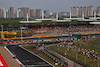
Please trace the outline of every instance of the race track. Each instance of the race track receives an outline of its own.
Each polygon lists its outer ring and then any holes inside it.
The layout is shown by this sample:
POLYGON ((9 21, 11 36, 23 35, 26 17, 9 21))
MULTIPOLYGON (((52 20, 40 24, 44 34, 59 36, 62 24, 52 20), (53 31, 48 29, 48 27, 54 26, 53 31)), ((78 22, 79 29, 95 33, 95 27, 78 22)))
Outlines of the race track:
POLYGON ((6 47, 20 60, 18 61, 21 61, 24 66, 27 67, 54 67, 48 63, 40 58, 31 53, 16 45, 10 45, 6 47))

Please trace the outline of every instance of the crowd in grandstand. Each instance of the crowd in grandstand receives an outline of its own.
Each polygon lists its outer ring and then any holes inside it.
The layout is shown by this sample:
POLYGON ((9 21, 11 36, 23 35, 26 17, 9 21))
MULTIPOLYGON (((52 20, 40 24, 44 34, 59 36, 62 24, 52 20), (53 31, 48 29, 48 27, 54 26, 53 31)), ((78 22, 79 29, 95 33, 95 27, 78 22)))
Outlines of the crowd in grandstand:
POLYGON ((67 49, 68 51, 72 49, 73 49, 79 54, 85 55, 89 58, 91 58, 95 60, 95 61, 100 60, 100 53, 96 52, 98 51, 87 49, 76 46, 72 45, 67 45, 67 49))
POLYGON ((30 26, 29 29, 34 33, 62 33, 75 32, 87 32, 96 31, 100 31, 100 25, 68 25, 70 26, 66 25, 59 25, 55 26, 49 25, 39 25, 35 26, 30 26))
POLYGON ((36 33, 63 33, 66 28, 67 30, 67 27, 56 26, 48 25, 49 26, 45 25, 44 26, 38 25, 40 26, 33 26, 29 29, 33 32, 36 33))
POLYGON ((100 25, 87 25, 89 26, 85 25, 78 26, 76 25, 73 25, 69 26, 67 30, 71 31, 72 32, 81 32, 94 31, 100 31, 100 25))
POLYGON ((94 40, 98 37, 100 37, 100 35, 90 35, 86 36, 81 37, 80 41, 81 40, 86 41, 90 40, 94 40))

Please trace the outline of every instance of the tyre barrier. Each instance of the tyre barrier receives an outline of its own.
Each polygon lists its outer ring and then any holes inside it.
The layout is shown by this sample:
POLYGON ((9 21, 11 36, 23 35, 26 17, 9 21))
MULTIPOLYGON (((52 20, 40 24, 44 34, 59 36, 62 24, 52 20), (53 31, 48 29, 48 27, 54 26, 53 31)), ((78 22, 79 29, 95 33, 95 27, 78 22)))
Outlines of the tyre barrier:
POLYGON ((0 44, 6 44, 4 45, 9 44, 22 44, 35 43, 44 43, 48 42, 46 43, 55 42, 66 42, 64 41, 69 42, 73 41, 71 42, 73 42, 77 40, 76 38, 69 38, 67 39, 45 39, 41 40, 43 39, 37 40, 28 40, 18 41, 6 42, 0 42, 0 44))
POLYGON ((68 67, 68 64, 65 64, 55 57, 45 50, 40 50, 49 57, 60 65, 64 67, 68 67))
POLYGON ((22 41, 18 41, 8 42, 4 42, 1 44, 22 44, 23 43, 24 44, 29 43, 33 43, 33 40, 29 40, 25 41, 24 40, 22 41))

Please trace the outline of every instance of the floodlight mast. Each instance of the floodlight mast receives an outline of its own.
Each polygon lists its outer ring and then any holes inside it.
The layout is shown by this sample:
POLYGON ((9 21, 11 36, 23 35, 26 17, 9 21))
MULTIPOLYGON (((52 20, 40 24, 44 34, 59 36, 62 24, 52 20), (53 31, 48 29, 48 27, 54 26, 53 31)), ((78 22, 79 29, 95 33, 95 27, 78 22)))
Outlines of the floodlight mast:
POLYGON ((26 28, 24 27, 20 27, 21 29, 21 43, 23 39, 22 40, 23 35, 22 34, 22 30, 26 28))
POLYGON ((82 20, 84 20, 84 12, 82 12, 82 20))
POLYGON ((56 12, 56 22, 58 19, 58 12, 56 12))
POLYGON ((42 10, 42 19, 44 19, 44 12, 42 10))
POLYGON ((71 10, 70 12, 70 20, 71 18, 71 10))
POLYGON ((96 11, 94 11, 94 18, 96 18, 96 11))
POLYGON ((3 29, 4 25, 1 25, 2 29, 2 33, 3 31, 3 29))
POLYGON ((27 22, 29 18, 28 15, 28 11, 27 13, 27 22))

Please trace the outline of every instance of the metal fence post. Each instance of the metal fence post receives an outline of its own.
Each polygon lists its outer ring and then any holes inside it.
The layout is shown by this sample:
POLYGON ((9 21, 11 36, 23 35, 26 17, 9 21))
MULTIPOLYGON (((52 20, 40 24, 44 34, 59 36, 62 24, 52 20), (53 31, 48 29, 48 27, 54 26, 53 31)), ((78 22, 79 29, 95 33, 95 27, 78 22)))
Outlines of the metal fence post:
POLYGON ((86 56, 85 54, 84 60, 84 64, 86 64, 86 56))
POLYGON ((99 60, 98 62, 98 67, 99 67, 99 60))
POLYGON ((76 61, 77 59, 77 51, 76 53, 76 61))

